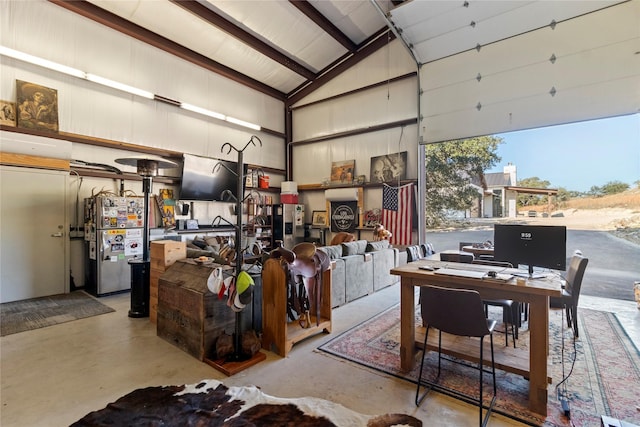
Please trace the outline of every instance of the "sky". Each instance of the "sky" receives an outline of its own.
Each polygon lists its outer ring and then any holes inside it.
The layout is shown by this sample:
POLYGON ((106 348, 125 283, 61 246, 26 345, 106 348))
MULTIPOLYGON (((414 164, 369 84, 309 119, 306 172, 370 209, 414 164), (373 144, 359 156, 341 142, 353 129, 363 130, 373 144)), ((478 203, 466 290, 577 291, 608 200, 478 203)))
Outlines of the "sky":
POLYGON ((640 179, 640 114, 631 115, 507 133, 494 135, 503 139, 504 143, 499 145, 497 153, 502 159, 498 165, 488 172, 503 172, 503 167, 510 163, 516 166, 518 180, 526 178, 536 177, 550 182, 549 188, 564 188, 570 191, 586 192, 593 186, 600 187, 612 181, 618 181, 629 184, 631 188, 635 187, 634 183, 640 179))

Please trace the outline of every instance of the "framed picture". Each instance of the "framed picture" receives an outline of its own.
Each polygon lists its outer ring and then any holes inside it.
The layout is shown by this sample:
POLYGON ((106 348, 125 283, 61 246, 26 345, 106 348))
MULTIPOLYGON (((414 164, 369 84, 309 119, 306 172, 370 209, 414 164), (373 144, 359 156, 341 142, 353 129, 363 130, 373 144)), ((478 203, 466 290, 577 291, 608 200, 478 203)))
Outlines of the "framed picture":
POLYGON ((317 226, 325 226, 326 224, 326 211, 313 211, 312 216, 312 225, 317 226))
POLYGON ((16 120, 15 103, 3 100, 0 100, 0 124, 15 127, 16 125, 16 120))
POLYGON ((374 157, 371 158, 370 178, 370 182, 377 183, 388 182, 402 180, 406 179, 406 173, 407 151, 397 153, 374 157))
POLYGON ((343 184, 352 183, 355 175, 355 160, 348 160, 346 161, 336 162, 332 162, 332 166, 331 170, 330 181, 333 184, 343 184))
POLYGON ((195 230, 199 229, 198 219, 190 219, 186 221, 186 226, 188 230, 195 230))
POLYGON ((32 83, 16 80, 17 92, 16 113, 17 123, 17 127, 52 132, 58 132, 58 105, 57 90, 49 88, 32 83))

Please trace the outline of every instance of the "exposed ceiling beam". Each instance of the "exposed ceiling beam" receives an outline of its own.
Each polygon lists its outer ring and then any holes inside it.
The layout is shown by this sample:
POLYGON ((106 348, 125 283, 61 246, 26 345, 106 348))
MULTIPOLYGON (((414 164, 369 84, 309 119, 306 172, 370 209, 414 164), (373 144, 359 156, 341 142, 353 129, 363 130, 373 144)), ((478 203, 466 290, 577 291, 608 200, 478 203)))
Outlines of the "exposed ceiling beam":
POLYGON ((299 87, 295 89, 287 95, 287 105, 292 105, 322 86, 327 83, 332 79, 377 51, 386 46, 395 39, 395 36, 388 28, 384 27, 360 45, 355 53, 345 55, 336 61, 324 70, 320 72, 315 80, 299 87))
POLYGON ((275 61, 309 80, 313 80, 316 76, 315 72, 307 68, 260 39, 229 21, 212 10, 195 0, 169 0, 173 3, 181 7, 239 40, 253 49, 275 61))
POLYGON ((48 0, 52 3, 137 39, 208 70, 221 75, 229 79, 277 99, 284 100, 285 94, 267 85, 198 53, 107 11, 84 0, 48 0))
POLYGON ((290 0, 288 1, 328 34, 336 40, 350 52, 356 51, 357 45, 337 27, 306 0, 290 0))

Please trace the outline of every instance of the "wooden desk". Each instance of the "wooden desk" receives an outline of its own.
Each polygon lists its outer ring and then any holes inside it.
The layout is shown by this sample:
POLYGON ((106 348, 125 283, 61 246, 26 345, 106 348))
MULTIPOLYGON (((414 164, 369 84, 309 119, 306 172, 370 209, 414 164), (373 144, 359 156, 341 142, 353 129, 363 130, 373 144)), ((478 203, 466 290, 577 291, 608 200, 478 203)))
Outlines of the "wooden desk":
MULTIPOLYGON (((547 416, 547 390, 548 376, 547 369, 549 346, 549 298, 561 296, 561 281, 556 278, 528 280, 526 285, 518 286, 514 278, 510 282, 442 275, 418 269, 422 265, 439 265, 440 261, 420 260, 392 269, 390 273, 401 276, 401 327, 400 366, 403 371, 408 371, 413 368, 416 350, 415 299, 415 286, 434 285, 452 288, 461 288, 477 290, 484 299, 510 299, 526 302, 530 304, 529 328, 530 334, 529 357, 529 410, 547 416)), ((477 265, 459 264, 447 262, 448 267, 455 266, 461 269, 470 268, 476 270, 486 268, 488 272, 496 267, 477 265)), ((521 372, 521 363, 514 363, 513 369, 509 369, 509 360, 505 360, 503 369, 521 372)), ((450 351, 459 357, 466 357, 460 350, 450 351)), ((469 359, 473 360, 473 356, 469 355, 469 359)))

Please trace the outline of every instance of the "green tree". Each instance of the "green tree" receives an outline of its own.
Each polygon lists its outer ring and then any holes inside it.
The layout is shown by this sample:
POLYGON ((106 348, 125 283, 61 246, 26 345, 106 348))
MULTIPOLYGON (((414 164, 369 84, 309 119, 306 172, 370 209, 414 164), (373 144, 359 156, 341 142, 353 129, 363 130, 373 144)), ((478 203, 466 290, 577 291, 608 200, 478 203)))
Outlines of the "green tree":
POLYGON ((568 201, 572 198, 572 192, 563 187, 560 187, 556 196, 556 201, 559 205, 568 201))
POLYGON ((493 167, 501 160, 497 153, 498 146, 503 142, 502 138, 491 136, 483 136, 474 138, 430 144, 425 147, 426 157, 426 227, 433 227, 442 223, 445 218, 447 211, 469 209, 480 197, 477 188, 470 185, 472 179, 481 177, 484 171, 493 167))
MULTIPOLYGON (((542 204, 546 204, 547 200, 547 196, 532 194, 520 193, 517 198, 517 205, 520 207, 532 206, 542 204)), ((517 184, 519 187, 536 188, 540 188, 544 189, 549 188, 550 182, 546 180, 542 180, 537 177, 531 177, 519 180, 517 184)))
POLYGON ((604 194, 601 187, 596 186, 592 186, 588 192, 586 193, 588 196, 595 197, 602 197, 604 194))
POLYGON ((625 183, 618 181, 611 181, 601 186, 601 190, 604 195, 610 195, 620 193, 625 191, 629 189, 629 185, 625 183))

